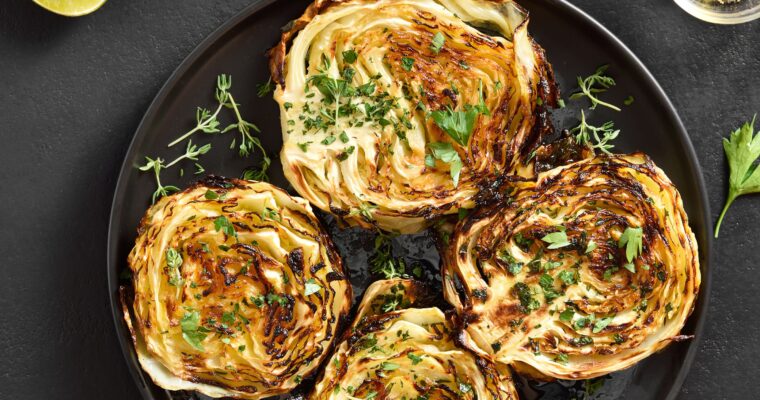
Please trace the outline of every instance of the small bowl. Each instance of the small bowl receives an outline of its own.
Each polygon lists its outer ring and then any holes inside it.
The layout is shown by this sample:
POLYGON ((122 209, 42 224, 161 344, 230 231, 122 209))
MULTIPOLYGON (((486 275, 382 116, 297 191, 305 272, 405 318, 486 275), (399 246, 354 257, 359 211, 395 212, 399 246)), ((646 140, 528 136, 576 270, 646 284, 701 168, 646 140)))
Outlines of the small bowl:
POLYGON ((738 24, 754 20, 760 17, 760 0, 719 0, 674 0, 681 8, 693 16, 705 21, 718 24, 738 24))

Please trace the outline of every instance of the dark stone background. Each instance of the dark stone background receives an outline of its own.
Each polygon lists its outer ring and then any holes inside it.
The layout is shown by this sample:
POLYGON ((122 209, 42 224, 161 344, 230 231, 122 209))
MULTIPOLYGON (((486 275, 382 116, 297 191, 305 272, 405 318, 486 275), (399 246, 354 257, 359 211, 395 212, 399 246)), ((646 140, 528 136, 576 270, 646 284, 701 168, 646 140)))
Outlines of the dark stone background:
MULTIPOLYGON (((138 394, 119 349, 108 305, 105 272, 107 221, 118 169, 138 122, 159 88, 185 56, 211 31, 248 4, 251 0, 112 0, 98 12, 85 18, 67 19, 47 13, 28 0, 0 0, 0 254, 0 399, 136 399, 138 394)), ((712 26, 686 15, 670 0, 601 1, 573 0, 625 42, 652 71, 674 103, 689 132, 705 174, 713 215, 717 216, 724 200, 727 169, 720 138, 760 109, 760 21, 737 26, 712 26)), ((757 399, 757 374, 760 369, 760 349, 756 337, 760 319, 760 274, 754 271, 760 260, 760 205, 759 197, 747 197, 736 202, 715 245, 712 268, 713 286, 708 322, 695 364, 682 391, 682 399, 757 399)))

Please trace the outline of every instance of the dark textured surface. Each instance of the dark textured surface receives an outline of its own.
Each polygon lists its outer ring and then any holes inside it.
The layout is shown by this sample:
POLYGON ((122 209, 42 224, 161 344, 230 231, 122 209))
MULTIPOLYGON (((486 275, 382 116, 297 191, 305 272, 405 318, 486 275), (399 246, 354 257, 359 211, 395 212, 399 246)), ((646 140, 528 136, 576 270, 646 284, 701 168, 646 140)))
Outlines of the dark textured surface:
MULTIPOLYGON (((27 0, 0 1, 0 185, 0 237, 3 273, 0 279, 0 399, 133 399, 139 397, 119 350, 107 302, 105 264, 107 221, 116 176, 135 127, 160 85, 199 41, 250 1, 166 0, 113 0, 97 13, 80 19, 65 19, 44 12, 27 0)), ((578 0, 574 2, 595 17, 626 43, 647 65, 673 101, 689 131, 705 173, 714 215, 722 208, 727 170, 719 139, 760 109, 760 22, 731 27, 709 25, 689 17, 668 0, 603 3, 597 0, 578 0)), ((713 252, 713 287, 709 318, 696 362, 681 393, 684 399, 755 398, 755 376, 760 367, 760 349, 754 336, 760 320, 760 275, 752 272, 760 260, 756 245, 760 232, 760 197, 740 199, 730 212, 713 252)))

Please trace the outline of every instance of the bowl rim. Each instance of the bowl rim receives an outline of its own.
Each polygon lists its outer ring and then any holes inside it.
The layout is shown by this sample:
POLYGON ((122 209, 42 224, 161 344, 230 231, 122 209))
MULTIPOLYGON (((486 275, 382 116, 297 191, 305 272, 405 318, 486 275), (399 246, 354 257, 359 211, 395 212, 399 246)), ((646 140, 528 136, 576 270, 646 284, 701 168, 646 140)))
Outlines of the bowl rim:
POLYGON ((692 0, 673 0, 678 6, 689 14, 699 19, 710 23, 728 25, 746 23, 760 18, 760 2, 749 8, 741 10, 728 12, 726 11, 716 11, 699 5, 692 0))

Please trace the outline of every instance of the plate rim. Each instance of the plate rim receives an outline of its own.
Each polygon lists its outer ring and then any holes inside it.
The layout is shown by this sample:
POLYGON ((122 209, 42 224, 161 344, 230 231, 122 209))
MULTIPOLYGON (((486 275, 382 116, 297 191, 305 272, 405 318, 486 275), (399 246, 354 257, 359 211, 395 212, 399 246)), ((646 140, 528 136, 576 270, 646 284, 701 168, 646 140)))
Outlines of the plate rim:
MULTIPOLYGON (((134 158, 139 140, 146 135, 140 135, 157 111, 158 107, 167 97, 182 77, 218 40, 254 14, 282 0, 254 0, 251 4, 240 10, 205 37, 179 64, 167 78, 147 108, 133 134, 121 164, 114 191, 108 223, 106 262, 109 303, 116 333, 124 360, 138 390, 144 399, 153 399, 145 374, 141 371, 135 356, 130 334, 125 326, 118 292, 119 284, 116 244, 119 239, 115 229, 121 214, 120 206, 124 199, 126 181, 130 169, 130 161, 134 158)), ((625 43, 598 21, 580 8, 564 0, 542 0, 549 6, 583 21, 587 27, 599 34, 604 39, 612 42, 631 63, 637 66, 656 98, 667 106, 667 115, 676 128, 675 132, 686 155, 689 170, 697 184, 698 196, 702 206, 702 218, 706 235, 705 243, 698 243, 701 275, 700 292, 689 319, 695 318, 694 337, 690 342, 679 371, 665 397, 668 400, 676 399, 691 368, 700 345, 707 317, 712 281, 712 268, 713 226, 707 187, 699 160, 690 137, 676 109, 662 87, 646 66, 625 43)))

